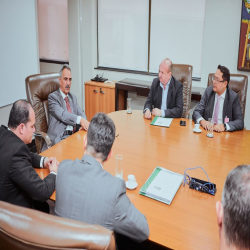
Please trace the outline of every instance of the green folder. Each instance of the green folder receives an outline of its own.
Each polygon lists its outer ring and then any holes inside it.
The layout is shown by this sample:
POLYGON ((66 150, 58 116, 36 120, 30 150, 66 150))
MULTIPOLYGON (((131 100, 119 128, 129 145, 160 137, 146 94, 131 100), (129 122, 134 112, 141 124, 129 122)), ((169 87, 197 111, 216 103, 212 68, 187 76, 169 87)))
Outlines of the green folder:
POLYGON ((156 126, 169 127, 173 119, 174 118, 166 118, 155 116, 155 117, 151 123, 149 124, 156 126))
POLYGON ((150 176, 140 190, 140 194, 156 200, 164 203, 170 205, 181 184, 183 180, 183 175, 173 172, 161 167, 156 167, 150 176))

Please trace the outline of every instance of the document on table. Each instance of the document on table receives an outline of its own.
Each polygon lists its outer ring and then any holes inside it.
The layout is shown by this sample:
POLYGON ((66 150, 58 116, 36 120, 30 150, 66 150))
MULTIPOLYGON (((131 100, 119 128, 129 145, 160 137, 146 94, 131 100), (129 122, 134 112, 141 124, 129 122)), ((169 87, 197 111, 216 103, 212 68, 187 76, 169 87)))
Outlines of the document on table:
POLYGON ((158 117, 156 116, 151 123, 151 125, 159 126, 168 127, 169 127, 173 119, 174 118, 168 118, 158 117))
POLYGON ((167 204, 170 205, 181 184, 183 180, 183 175, 173 172, 161 167, 156 167, 155 169, 148 179, 145 183, 140 190, 140 194, 149 197, 167 204))

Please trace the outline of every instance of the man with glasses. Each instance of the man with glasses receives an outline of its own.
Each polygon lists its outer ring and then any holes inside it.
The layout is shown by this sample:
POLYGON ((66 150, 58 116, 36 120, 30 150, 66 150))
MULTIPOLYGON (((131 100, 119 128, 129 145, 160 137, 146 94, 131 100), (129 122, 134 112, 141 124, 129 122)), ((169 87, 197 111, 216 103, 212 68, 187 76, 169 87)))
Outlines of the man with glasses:
POLYGON ((213 82, 213 86, 207 88, 200 102, 195 109, 192 117, 195 123, 200 123, 204 129, 208 130, 209 126, 208 118, 213 118, 214 124, 213 130, 217 132, 229 131, 242 130, 244 127, 244 122, 242 110, 240 106, 239 95, 232 90, 228 86, 230 79, 230 72, 226 67, 219 65, 216 72, 212 78, 213 82))

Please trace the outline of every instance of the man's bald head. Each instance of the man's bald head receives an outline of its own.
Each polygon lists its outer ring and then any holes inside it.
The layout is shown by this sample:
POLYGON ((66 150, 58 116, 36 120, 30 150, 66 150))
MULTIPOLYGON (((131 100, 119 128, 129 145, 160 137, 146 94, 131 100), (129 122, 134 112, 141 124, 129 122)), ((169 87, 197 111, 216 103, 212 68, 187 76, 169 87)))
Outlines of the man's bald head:
POLYGON ((168 68, 168 72, 172 72, 172 61, 168 58, 164 59, 161 63, 163 65, 168 68))
POLYGON ((167 59, 164 59, 161 63, 159 67, 159 79, 161 83, 165 86, 166 86, 166 85, 169 81, 171 77, 172 73, 171 75, 172 67, 172 62, 169 58, 165 58, 167 59))

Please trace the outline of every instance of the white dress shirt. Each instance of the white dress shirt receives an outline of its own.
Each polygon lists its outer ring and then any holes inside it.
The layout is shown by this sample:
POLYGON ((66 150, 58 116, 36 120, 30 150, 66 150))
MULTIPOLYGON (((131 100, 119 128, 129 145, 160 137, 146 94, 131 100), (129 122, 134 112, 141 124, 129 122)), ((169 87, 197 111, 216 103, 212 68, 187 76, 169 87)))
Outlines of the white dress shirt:
MULTIPOLYGON (((224 123, 223 118, 223 112, 224 102, 226 94, 226 89, 223 94, 219 97, 221 97, 219 101, 219 109, 218 120, 218 124, 222 124, 224 123)), ((215 97, 213 111, 212 117, 214 116, 214 112, 217 101, 218 95, 216 92, 215 97)), ((226 123, 225 122, 227 130, 228 131, 230 131, 230 126, 226 123)), ((197 123, 201 123, 199 122, 204 119, 202 116, 201 118, 197 119, 197 123)))
POLYGON ((171 75, 170 79, 167 84, 164 90, 164 86, 160 81, 160 85, 163 91, 162 92, 162 96, 161 111, 161 116, 164 117, 165 117, 165 112, 163 111, 167 109, 167 98, 169 87, 169 85, 172 77, 171 75))
MULTIPOLYGON (((160 81, 160 85, 163 90, 162 92, 162 96, 161 111, 161 116, 164 117, 165 117, 165 112, 163 111, 167 109, 167 98, 169 87, 169 85, 172 77, 171 75, 170 79, 167 84, 165 90, 163 85, 160 81)), ((145 112, 145 111, 150 109, 147 108, 143 111, 145 112)))

